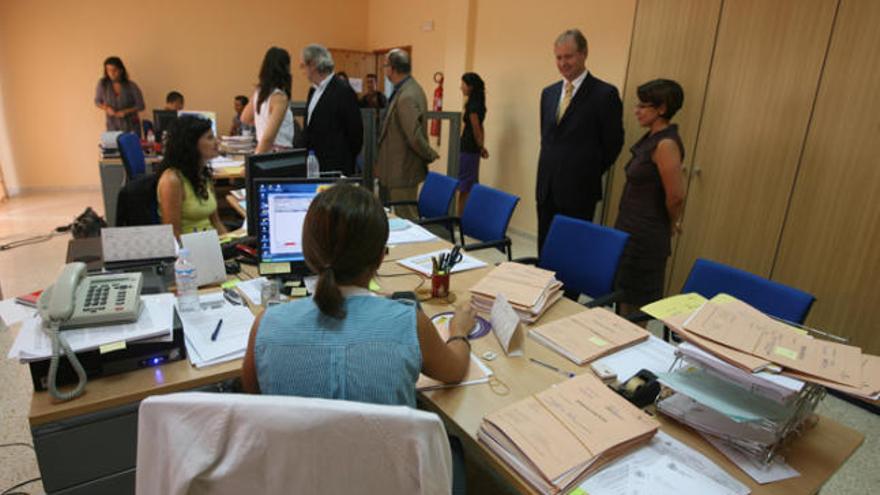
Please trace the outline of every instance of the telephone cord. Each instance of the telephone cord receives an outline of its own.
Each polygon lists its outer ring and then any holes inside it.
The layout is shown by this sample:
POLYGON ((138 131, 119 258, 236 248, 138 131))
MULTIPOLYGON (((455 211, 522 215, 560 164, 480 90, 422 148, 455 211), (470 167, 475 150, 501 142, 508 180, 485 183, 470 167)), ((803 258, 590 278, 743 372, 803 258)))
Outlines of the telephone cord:
POLYGON ((52 343, 52 356, 50 361, 50 365, 48 379, 48 389, 51 396, 61 401, 65 401, 70 400, 79 396, 83 393, 87 379, 86 373, 82 365, 65 338, 60 333, 60 322, 46 322, 44 328, 52 343), (60 361, 60 355, 62 348, 78 378, 78 382, 76 388, 67 392, 62 392, 57 389, 56 382, 58 368, 60 361))

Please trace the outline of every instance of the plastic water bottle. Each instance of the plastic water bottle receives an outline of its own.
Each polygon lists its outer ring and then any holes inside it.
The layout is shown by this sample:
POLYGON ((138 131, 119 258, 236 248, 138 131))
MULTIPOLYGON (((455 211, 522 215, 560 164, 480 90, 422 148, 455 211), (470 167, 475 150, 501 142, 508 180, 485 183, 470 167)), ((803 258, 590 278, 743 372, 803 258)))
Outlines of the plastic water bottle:
POLYGON ((307 161, 307 178, 320 178, 320 173, 319 162, 313 150, 310 150, 308 154, 307 161))
POLYGON ((190 251, 186 248, 180 249, 179 256, 174 265, 175 275, 175 281, 177 292, 178 309, 182 312, 196 311, 200 310, 196 267, 190 260, 190 251))

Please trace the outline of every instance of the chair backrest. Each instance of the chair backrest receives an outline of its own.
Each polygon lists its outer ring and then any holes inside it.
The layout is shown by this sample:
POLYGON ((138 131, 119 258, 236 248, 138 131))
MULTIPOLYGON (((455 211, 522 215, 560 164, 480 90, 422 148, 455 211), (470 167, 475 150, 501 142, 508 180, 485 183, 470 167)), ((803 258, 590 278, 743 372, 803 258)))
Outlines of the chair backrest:
POLYGON ((138 135, 134 133, 129 132, 120 134, 117 138, 117 145, 129 180, 144 174, 146 170, 146 163, 145 158, 138 135))
POLYGON ((433 172, 428 172, 420 193, 418 200, 418 208, 419 216, 423 218, 435 218, 449 215, 449 209, 459 182, 457 179, 444 175, 433 172))
POLYGON ((479 184, 475 184, 470 193, 461 216, 461 230, 464 235, 483 241, 491 241, 504 239, 509 222, 520 198, 511 194, 479 184))
POLYGON ((160 223, 157 194, 157 187, 159 178, 158 174, 147 174, 136 178, 128 180, 118 193, 116 207, 115 226, 155 225, 160 223))
POLYGON ((682 293, 696 292, 707 298, 711 298, 720 293, 726 293, 751 305, 764 313, 795 323, 803 323, 815 299, 813 295, 800 290, 721 263, 700 258, 696 260, 682 289, 682 293))
POLYGON ((539 262, 539 267, 557 272, 556 277, 564 284, 564 288, 596 298, 612 292, 618 265, 629 235, 621 231, 563 215, 556 215, 552 222, 544 244, 539 262))
POLYGON ((452 487, 452 463, 448 439, 442 422, 436 414, 400 406, 388 406, 333 400, 283 396, 207 393, 178 393, 148 397, 140 404, 138 422, 136 490, 137 495, 230 494, 253 493, 267 494, 308 493, 378 493, 449 494, 452 487))

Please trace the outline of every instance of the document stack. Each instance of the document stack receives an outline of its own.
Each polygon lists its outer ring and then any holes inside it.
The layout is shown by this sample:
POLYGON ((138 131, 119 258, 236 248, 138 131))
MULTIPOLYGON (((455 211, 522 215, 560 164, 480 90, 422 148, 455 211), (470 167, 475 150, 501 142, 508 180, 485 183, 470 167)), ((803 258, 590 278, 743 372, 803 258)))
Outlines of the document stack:
POLYGON ((118 158, 121 156, 118 148, 117 137, 123 133, 120 131, 108 131, 102 133, 99 144, 99 149, 100 149, 102 158, 118 158))
POLYGON ((562 297, 562 283, 555 278, 554 272, 527 265, 510 262, 500 264, 470 289, 471 295, 471 303, 475 310, 486 313, 490 312, 497 294, 504 294, 507 299, 522 321, 528 323, 534 323, 550 307, 562 297))
POLYGON ((220 153, 229 154, 244 155, 253 153, 255 149, 255 141, 253 136, 221 136, 219 146, 220 153))
POLYGON ((254 319, 252 312, 244 305, 231 303, 225 299, 222 292, 218 292, 200 296, 201 310, 190 312, 178 312, 183 325, 187 352, 193 365, 198 368, 226 362, 242 358, 245 353, 250 332, 254 319))
POLYGON ((478 439, 530 483, 539 492, 545 494, 567 493, 590 475, 609 462, 650 441, 658 429, 658 422, 616 394, 591 374, 582 374, 488 415, 483 419, 478 434, 478 439))
POLYGON ((797 328, 776 320, 728 295, 705 302, 688 316, 678 315, 663 319, 686 341, 677 349, 677 360, 671 372, 658 375, 666 389, 657 404, 658 410, 699 431, 764 463, 770 463, 783 444, 810 423, 815 408, 826 392, 823 385, 861 390, 866 396, 880 388, 879 378, 875 372, 876 356, 863 355, 859 348, 816 338, 797 328))
POLYGON ((650 335, 647 331, 623 318, 604 308, 592 308, 568 317, 545 324, 531 330, 529 336, 575 363, 582 365, 635 344, 646 340, 650 335))

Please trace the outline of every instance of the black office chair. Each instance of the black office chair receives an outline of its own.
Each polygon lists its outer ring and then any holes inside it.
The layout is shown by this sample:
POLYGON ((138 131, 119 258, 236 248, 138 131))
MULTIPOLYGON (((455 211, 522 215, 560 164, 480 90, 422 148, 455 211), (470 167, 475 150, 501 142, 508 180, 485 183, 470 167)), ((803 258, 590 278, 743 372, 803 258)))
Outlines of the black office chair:
POLYGON ((116 214, 116 226, 126 226, 155 225, 160 223, 157 194, 159 175, 155 174, 146 174, 128 181, 120 190, 117 197, 116 214))

